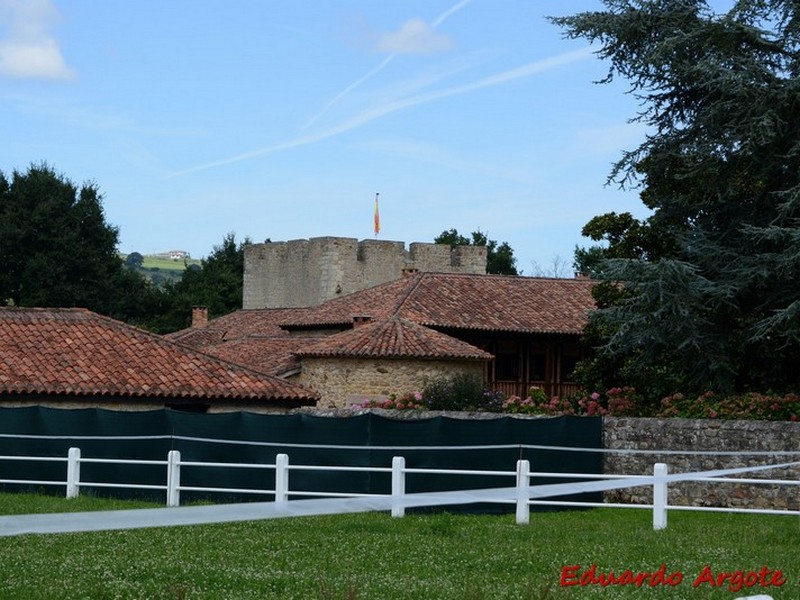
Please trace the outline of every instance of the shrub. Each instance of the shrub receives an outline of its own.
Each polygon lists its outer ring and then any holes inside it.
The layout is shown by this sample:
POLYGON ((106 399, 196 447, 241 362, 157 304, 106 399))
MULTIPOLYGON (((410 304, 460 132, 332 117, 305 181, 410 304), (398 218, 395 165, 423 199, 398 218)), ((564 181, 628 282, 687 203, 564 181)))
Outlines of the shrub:
POLYGON ((362 408, 375 408, 401 410, 424 410, 428 409, 428 405, 423 399, 422 392, 417 391, 405 394, 399 397, 393 394, 388 398, 384 400, 368 400, 359 405, 362 408))
POLYGON ((473 411, 499 412, 502 408, 503 397, 500 392, 484 388, 483 381, 480 376, 461 373, 450 376, 444 376, 432 378, 426 382, 422 394, 424 401, 430 410, 473 411))
POLYGON ((365 408, 501 412, 510 414, 604 416, 641 416, 726 419, 800 421, 800 394, 775 395, 752 392, 740 395, 720 396, 710 391, 695 397, 688 397, 680 393, 673 394, 662 399, 658 410, 654 410, 633 387, 612 387, 603 394, 597 392, 569 397, 548 396, 541 388, 531 388, 528 397, 511 396, 505 399, 500 392, 484 388, 480 377, 461 374, 456 376, 434 378, 427 382, 422 392, 416 391, 397 397, 393 395, 385 400, 364 402, 361 406, 365 408))
POLYGON ((800 419, 800 397, 796 394, 777 395, 752 392, 744 394, 720 397, 710 391, 694 398, 687 397, 679 393, 663 398, 658 416, 666 417, 763 420, 781 420, 796 421, 800 419))
POLYGON ((528 398, 522 399, 517 396, 513 396, 507 399, 503 404, 503 408, 504 412, 523 414, 540 414, 547 415, 576 414, 575 408, 569 399, 556 396, 548 398, 544 391, 540 388, 531 388, 528 398))
POLYGON ((640 408, 641 398, 632 387, 612 388, 606 392, 605 397, 598 392, 594 392, 590 395, 578 395, 570 397, 548 397, 541 388, 531 388, 529 396, 524 399, 514 396, 508 398, 503 404, 503 411, 510 413, 552 415, 613 416, 628 416, 635 415, 640 408))

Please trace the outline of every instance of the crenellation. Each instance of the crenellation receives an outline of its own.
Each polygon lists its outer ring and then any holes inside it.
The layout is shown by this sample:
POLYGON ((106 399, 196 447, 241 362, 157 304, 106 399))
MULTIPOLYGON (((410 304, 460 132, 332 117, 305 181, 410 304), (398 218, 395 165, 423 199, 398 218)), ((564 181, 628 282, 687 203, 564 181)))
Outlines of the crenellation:
POLYGON ((250 245, 245 248, 243 309, 305 307, 317 305, 328 300, 401 278, 406 273, 415 271, 481 274, 486 273, 486 247, 461 246, 452 250, 446 245, 427 243, 412 243, 407 251, 403 242, 378 240, 359 241, 354 238, 321 237, 250 245))

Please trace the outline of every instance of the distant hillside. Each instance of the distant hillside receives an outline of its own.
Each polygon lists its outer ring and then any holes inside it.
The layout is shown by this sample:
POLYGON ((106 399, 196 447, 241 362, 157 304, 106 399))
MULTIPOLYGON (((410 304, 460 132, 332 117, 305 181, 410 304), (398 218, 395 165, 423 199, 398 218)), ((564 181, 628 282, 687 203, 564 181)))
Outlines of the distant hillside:
POLYGON ((141 265, 131 264, 126 254, 120 254, 120 256, 125 263, 127 268, 140 272, 144 277, 156 285, 162 285, 168 282, 175 282, 181 280, 183 274, 186 268, 199 268, 201 264, 201 260, 188 258, 180 259, 172 259, 164 257, 164 255, 142 255, 142 260, 141 265))

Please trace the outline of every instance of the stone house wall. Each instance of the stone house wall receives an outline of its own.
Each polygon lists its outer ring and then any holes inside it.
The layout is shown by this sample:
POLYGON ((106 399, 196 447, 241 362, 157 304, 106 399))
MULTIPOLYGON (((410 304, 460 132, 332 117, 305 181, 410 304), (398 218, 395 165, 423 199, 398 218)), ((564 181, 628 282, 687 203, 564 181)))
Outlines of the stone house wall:
POLYGON ((463 373, 473 373, 482 378, 484 367, 483 362, 477 361, 390 359, 363 359, 320 357, 303 357, 301 373, 296 381, 309 387, 319 393, 322 399, 318 405, 324 408, 335 407, 343 408, 369 400, 384 400, 393 394, 398 396, 423 389, 426 379, 463 373))

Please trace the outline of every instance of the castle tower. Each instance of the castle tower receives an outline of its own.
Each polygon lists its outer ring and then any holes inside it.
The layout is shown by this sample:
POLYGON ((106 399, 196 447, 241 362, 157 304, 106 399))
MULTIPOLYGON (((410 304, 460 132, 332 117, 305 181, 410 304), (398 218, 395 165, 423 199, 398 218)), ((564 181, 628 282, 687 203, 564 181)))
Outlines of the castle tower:
POLYGON ((486 248, 479 246, 460 246, 452 249, 447 245, 427 243, 412 243, 407 251, 403 242, 371 240, 358 241, 354 238, 322 237, 316 238, 248 245, 245 250, 243 309, 305 307, 317 305, 328 300, 401 278, 406 271, 486 274, 486 248))

